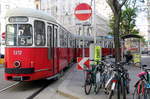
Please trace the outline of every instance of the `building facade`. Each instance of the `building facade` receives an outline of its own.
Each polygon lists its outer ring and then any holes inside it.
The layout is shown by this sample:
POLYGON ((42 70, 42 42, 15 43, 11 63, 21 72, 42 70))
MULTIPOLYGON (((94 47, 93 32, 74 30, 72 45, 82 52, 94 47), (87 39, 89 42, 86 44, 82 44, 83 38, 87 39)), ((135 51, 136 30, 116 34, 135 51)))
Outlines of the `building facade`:
POLYGON ((35 0, 35 4, 38 8, 36 9, 39 9, 48 13, 56 19, 59 20, 57 21, 69 30, 69 31, 73 33, 82 35, 84 30, 85 35, 94 36, 93 30, 96 29, 96 31, 95 31, 97 36, 103 36, 107 35, 108 32, 110 32, 110 29, 108 25, 109 23, 109 15, 111 14, 111 10, 105 1, 105 0, 86 0, 35 0), (75 7, 81 3, 86 3, 90 5, 91 5, 92 9, 96 8, 95 12, 93 9, 92 12, 93 12, 92 16, 89 20, 85 21, 80 21, 77 19, 76 18, 74 14, 75 10, 75 7), (91 24, 90 26, 86 26, 83 28, 81 24, 82 23, 87 23, 91 24), (95 24, 94 26, 94 21, 97 22, 95 24), (95 4, 95 8, 94 6, 95 4), (95 13, 95 17, 94 15, 95 13), (104 9, 101 9, 102 8, 104 9))
POLYGON ((148 50, 150 51, 150 0, 147 0, 147 5, 148 9, 147 14, 148 26, 148 33, 147 37, 148 41, 147 39, 148 50))

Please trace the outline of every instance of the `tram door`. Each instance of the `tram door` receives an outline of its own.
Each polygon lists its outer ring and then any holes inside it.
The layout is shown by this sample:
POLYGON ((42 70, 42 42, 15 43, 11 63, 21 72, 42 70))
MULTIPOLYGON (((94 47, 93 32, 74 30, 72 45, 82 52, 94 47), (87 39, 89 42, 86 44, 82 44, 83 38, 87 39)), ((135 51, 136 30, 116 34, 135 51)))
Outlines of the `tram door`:
POLYGON ((58 61, 57 57, 58 59, 57 54, 57 26, 50 24, 49 24, 47 28, 47 33, 48 37, 47 41, 48 39, 48 58, 50 61, 50 69, 51 69, 53 73, 57 73, 57 69, 58 67, 57 62, 58 64, 57 59, 58 61))
POLYGON ((54 67, 54 71, 52 72, 57 73, 58 73, 59 69, 58 71, 59 67, 59 63, 58 65, 59 61, 58 57, 59 59, 58 54, 58 47, 57 43, 58 39, 57 41, 57 36, 58 32, 57 34, 58 30, 58 26, 54 25, 54 30, 53 34, 54 38, 53 36, 54 40, 53 41, 54 45, 53 52, 54 53, 53 57, 54 61, 53 59, 54 67))
POLYGON ((53 38, 54 40, 53 35, 54 29, 52 24, 49 24, 47 28, 47 37, 48 51, 48 58, 50 62, 49 65, 50 63, 49 67, 50 65, 50 71, 54 72, 54 60, 53 62, 54 56, 54 52, 53 54, 54 49, 53 38))

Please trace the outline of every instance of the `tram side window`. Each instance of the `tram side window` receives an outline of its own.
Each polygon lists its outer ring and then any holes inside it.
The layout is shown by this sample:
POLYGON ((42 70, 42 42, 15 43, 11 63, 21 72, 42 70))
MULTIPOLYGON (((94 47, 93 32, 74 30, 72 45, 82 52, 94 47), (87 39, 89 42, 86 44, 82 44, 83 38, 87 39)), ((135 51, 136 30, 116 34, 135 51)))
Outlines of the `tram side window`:
POLYGON ((112 44, 113 43, 109 42, 108 48, 112 48, 112 44))
POLYGON ((60 46, 63 47, 67 47, 67 34, 62 28, 62 32, 60 34, 60 46))
POLYGON ((68 42, 67 40, 68 43, 68 47, 71 47, 71 36, 72 35, 68 34, 68 42))
POLYGON ((79 43, 78 39, 75 39, 75 47, 78 48, 79 48, 79 43))
POLYGON ((60 29, 60 36, 59 34, 60 41, 59 41, 60 43, 60 47, 64 46, 63 45, 63 37, 62 33, 63 35, 63 31, 64 30, 60 29))
POLYGON ((104 45, 102 43, 102 41, 99 41, 100 46, 104 45))
POLYGON ((54 46, 57 47, 57 31, 58 33, 57 27, 55 27, 54 32, 54 46))
POLYGON ((108 45, 106 40, 105 42, 104 40, 104 48, 108 48, 108 46, 106 45, 108 45))
POLYGON ((35 37, 34 35, 35 39, 35 45, 38 46, 45 46, 46 41, 45 43, 46 39, 45 41, 45 23, 41 21, 37 21, 37 19, 34 23, 35 35, 34 33, 35 37))
POLYGON ((48 46, 52 46, 52 42, 53 43, 51 39, 52 39, 51 35, 52 37, 52 28, 53 27, 49 26, 47 28, 47 35, 48 37, 47 42, 48 46))
POLYGON ((70 35, 69 41, 71 49, 72 48, 74 47, 74 41, 72 35, 70 35))

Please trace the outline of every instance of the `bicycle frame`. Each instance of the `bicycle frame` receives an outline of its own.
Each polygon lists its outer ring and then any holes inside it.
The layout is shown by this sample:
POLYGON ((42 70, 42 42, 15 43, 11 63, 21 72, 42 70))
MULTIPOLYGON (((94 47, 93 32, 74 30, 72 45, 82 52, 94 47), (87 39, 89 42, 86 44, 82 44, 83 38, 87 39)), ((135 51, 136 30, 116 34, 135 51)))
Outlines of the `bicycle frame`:
POLYGON ((111 99, 113 95, 115 88, 117 91, 117 96, 118 98, 116 99, 120 99, 120 94, 122 94, 123 99, 126 99, 126 92, 129 93, 129 76, 127 70, 120 65, 122 64, 116 64, 119 65, 112 70, 113 74, 109 79, 105 85, 105 89, 107 93, 109 89, 110 93, 109 91, 109 99, 111 99))
MULTIPOLYGON (((115 76, 115 73, 113 73, 113 74, 110 78, 106 83, 105 85, 105 89, 109 89, 110 85, 111 85, 113 80, 114 80, 115 76)), ((112 89, 112 88, 111 87, 111 89, 112 89)))
MULTIPOLYGON (((144 99, 147 99, 146 96, 147 94, 150 94, 150 93, 145 93, 145 91, 150 90, 150 87, 149 86, 148 87, 146 86, 148 84, 149 85, 150 84, 150 78, 149 77, 150 76, 149 73, 150 73, 150 71, 149 71, 150 69, 145 69, 143 68, 144 69, 144 72, 141 72, 136 75, 140 78, 135 84, 134 87, 135 87, 135 91, 134 91, 135 93, 134 92, 133 99, 135 94, 137 94, 139 98, 141 94, 141 95, 144 96, 144 99)), ((150 96, 149 96, 150 97, 150 96)), ((149 98, 148 99, 149 99, 149 98)))

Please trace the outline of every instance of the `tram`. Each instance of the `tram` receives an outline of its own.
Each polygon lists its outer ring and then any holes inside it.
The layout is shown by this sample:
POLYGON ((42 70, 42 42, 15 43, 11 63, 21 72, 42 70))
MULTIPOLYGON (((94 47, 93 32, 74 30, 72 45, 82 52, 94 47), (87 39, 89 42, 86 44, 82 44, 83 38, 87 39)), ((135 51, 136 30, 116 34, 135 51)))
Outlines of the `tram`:
MULTIPOLYGON (((83 37, 75 35, 71 33, 61 25, 53 18, 44 12, 31 9, 16 8, 9 10, 6 14, 6 37, 5 58, 5 79, 7 80, 20 81, 29 81, 42 79, 49 78, 49 79, 59 77, 62 72, 63 72, 64 68, 68 67, 70 63, 74 61, 77 57, 82 56, 82 47, 80 44, 81 39, 83 39, 83 37)), ((84 37, 85 41, 84 45, 85 51, 85 56, 89 57, 89 44, 93 41, 93 37, 84 37)))

